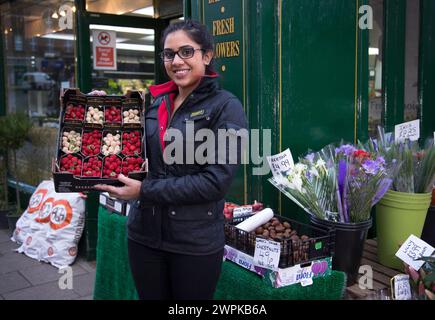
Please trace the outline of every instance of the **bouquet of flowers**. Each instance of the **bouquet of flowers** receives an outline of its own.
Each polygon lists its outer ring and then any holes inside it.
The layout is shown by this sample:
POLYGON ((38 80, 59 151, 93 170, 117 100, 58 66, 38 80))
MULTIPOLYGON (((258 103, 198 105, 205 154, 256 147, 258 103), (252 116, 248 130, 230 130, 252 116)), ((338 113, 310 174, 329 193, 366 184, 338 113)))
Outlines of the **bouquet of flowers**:
POLYGON ((284 177, 274 176, 268 180, 290 199, 307 212, 319 218, 335 222, 352 223, 367 221, 370 217, 371 208, 378 202, 391 186, 392 180, 392 165, 388 164, 383 157, 377 155, 355 147, 349 144, 342 144, 336 148, 332 145, 327 146, 318 152, 310 153, 303 158, 299 158, 299 162, 284 173, 284 177))
POLYGON ((370 139, 366 146, 367 149, 382 156, 388 161, 397 161, 399 165, 392 184, 392 190, 407 193, 430 193, 435 183, 435 148, 433 139, 427 139, 425 143, 425 147, 421 148, 418 141, 413 141, 407 140, 400 142, 395 142, 393 133, 384 133, 384 129, 378 126, 378 140, 370 139))

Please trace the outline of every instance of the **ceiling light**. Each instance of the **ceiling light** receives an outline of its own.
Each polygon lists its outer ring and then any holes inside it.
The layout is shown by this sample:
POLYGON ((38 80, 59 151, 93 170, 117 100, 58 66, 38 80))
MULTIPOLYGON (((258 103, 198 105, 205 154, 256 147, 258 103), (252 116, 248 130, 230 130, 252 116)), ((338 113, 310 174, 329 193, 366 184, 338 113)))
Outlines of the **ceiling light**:
POLYGON ((134 11, 132 13, 144 15, 154 17, 154 8, 153 6, 149 6, 149 7, 142 8, 134 11))
POLYGON ((138 34, 142 34, 147 35, 154 34, 154 30, 152 29, 135 28, 127 27, 121 27, 106 25, 101 25, 91 24, 88 28, 95 30, 99 30, 114 31, 128 33, 138 34))
POLYGON ((76 10, 76 7, 74 6, 73 5, 72 10, 75 14, 76 10))
POLYGON ((58 19, 59 17, 56 11, 52 14, 51 18, 52 17, 54 19, 58 19))
POLYGON ((60 11, 60 15, 63 17, 67 16, 66 15, 66 11, 62 10, 64 11, 60 11))
POLYGON ((129 44, 128 44, 120 43, 121 44, 117 44, 116 47, 118 49, 130 50, 141 51, 154 52, 154 46, 150 45, 129 44))
POLYGON ((379 55, 379 48, 369 47, 369 55, 379 55))

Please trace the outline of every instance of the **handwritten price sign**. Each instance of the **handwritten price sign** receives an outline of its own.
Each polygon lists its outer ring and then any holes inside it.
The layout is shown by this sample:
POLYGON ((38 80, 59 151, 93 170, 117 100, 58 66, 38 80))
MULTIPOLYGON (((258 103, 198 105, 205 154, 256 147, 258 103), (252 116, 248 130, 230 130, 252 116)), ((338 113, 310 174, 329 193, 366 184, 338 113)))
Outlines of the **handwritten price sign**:
POLYGON ((277 271, 280 257, 280 243, 273 241, 260 238, 256 238, 256 243, 254 255, 254 265, 267 269, 274 270, 272 271, 277 271))
POLYGON ((275 177, 281 178, 284 174, 294 167, 294 163, 292 155, 290 151, 290 149, 286 149, 286 150, 278 154, 272 156, 268 156, 267 159, 273 175, 275 177))
POLYGON ((395 284, 392 286, 393 298, 396 300, 409 300, 412 298, 410 285, 409 280, 409 275, 400 274, 393 277, 392 282, 395 284))
POLYGON ((397 257, 409 265, 414 269, 418 271, 424 263, 424 261, 416 260, 424 256, 431 256, 435 250, 433 247, 422 240, 411 234, 408 239, 403 244, 397 252, 396 255, 397 257))
POLYGON ((419 129, 420 120, 416 120, 404 123, 395 126, 395 142, 401 142, 407 139, 414 141, 418 140, 420 136, 420 127, 419 129))

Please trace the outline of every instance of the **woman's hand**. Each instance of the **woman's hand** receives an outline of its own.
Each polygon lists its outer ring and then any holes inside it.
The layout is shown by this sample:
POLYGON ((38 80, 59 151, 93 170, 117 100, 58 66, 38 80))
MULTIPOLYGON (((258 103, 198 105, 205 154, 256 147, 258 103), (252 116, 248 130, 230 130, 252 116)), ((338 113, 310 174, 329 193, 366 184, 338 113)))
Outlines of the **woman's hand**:
POLYGON ((141 185, 141 181, 129 178, 121 174, 117 177, 119 181, 126 185, 122 187, 117 187, 103 184, 95 185, 94 188, 101 191, 107 191, 111 197, 123 200, 129 200, 138 199, 140 194, 141 185))

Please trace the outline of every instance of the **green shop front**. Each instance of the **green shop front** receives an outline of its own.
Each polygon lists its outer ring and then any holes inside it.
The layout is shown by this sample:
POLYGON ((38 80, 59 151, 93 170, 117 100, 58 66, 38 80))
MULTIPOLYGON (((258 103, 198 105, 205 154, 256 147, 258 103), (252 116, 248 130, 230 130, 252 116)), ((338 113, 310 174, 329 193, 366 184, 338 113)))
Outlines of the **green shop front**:
MULTIPOLYGON (((435 130, 435 62, 433 58, 435 51, 435 2, 431 0, 212 0, 63 1, 59 0, 27 1, 0 1, 0 114, 22 111, 30 115, 35 123, 32 138, 19 153, 19 176, 28 197, 40 180, 51 178, 50 165, 54 152, 59 112, 59 94, 62 88, 77 87, 83 92, 99 89, 118 95, 130 89, 147 91, 148 85, 166 81, 158 55, 160 34, 167 25, 181 18, 191 17, 205 23, 215 38, 216 69, 220 73, 222 85, 239 97, 243 104, 251 129, 258 129, 259 144, 249 146, 249 163, 240 168, 227 200, 240 204, 260 201, 285 216, 305 222, 305 214, 273 187, 267 180, 271 174, 257 175, 257 171, 266 165, 265 156, 290 148, 294 156, 301 155, 309 149, 315 150, 331 142, 364 140, 375 135, 377 126, 382 125, 389 131, 398 123, 419 119, 422 137, 431 136, 435 130), (93 35, 100 30, 116 31, 116 70, 105 70, 94 67, 93 35)), ((112 230, 102 230, 112 224, 124 223, 123 217, 104 216, 107 225, 98 225, 98 218, 106 212, 99 204, 98 193, 89 193, 86 209, 86 227, 80 250, 90 260, 95 259, 97 238, 101 233, 113 238, 123 248, 123 243, 112 230)), ((16 181, 9 179, 9 187, 14 188, 16 181)))

